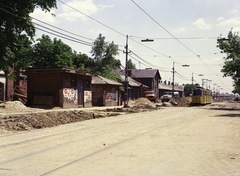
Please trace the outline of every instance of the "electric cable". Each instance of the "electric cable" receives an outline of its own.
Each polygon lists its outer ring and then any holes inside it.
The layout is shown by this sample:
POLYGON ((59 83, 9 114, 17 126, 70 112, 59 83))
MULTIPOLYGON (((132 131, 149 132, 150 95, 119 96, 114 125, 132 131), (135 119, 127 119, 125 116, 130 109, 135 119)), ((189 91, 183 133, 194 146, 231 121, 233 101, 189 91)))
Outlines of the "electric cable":
MULTIPOLYGON (((200 55, 197 54, 192 50, 184 44, 177 38, 172 34, 158 22, 150 15, 141 7, 133 0, 131 0, 133 4, 134 4, 144 13, 151 19, 166 32, 171 36, 183 46, 188 50, 199 58, 205 65, 210 71, 216 75, 208 65, 204 62, 200 56, 200 55)), ((220 80, 223 84, 224 86, 225 84, 220 80)))

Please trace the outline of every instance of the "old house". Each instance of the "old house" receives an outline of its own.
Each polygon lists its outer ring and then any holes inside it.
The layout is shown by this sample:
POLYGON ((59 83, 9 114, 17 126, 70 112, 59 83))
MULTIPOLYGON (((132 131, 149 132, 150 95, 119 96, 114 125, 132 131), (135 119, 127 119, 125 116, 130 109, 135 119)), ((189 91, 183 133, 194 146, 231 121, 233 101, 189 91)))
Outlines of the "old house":
MULTIPOLYGON (((128 77, 130 77, 148 87, 148 89, 149 89, 153 90, 156 96, 159 97, 159 83, 161 79, 161 77, 159 71, 156 69, 136 69, 134 70, 128 70, 128 77)), ((117 72, 121 75, 125 75, 125 70, 117 70, 117 72)))
POLYGON ((92 99, 91 82, 92 76, 88 73, 83 72, 79 70, 75 69, 60 67, 55 68, 27 68, 25 72, 28 80, 27 85, 27 103, 31 106, 36 105, 59 106, 63 108, 90 107, 92 106, 92 99))
MULTIPOLYGON (((143 90, 142 83, 139 82, 135 80, 130 77, 128 77, 128 97, 130 100, 134 100, 139 98, 142 97, 142 92, 143 90)), ((121 80, 124 85, 125 83, 125 76, 123 75, 119 75, 121 76, 121 80)), ((122 97, 124 97, 124 92, 122 92, 122 97)))
MULTIPOLYGON (((173 90, 173 86, 170 84, 163 83, 159 83, 159 95, 160 97, 163 96, 164 92, 172 92, 173 90)), ((174 92, 178 92, 181 98, 183 96, 184 86, 178 86, 174 85, 174 92)))
POLYGON ((20 75, 15 78, 17 79, 14 80, 7 77, 3 71, 0 71, 0 101, 10 101, 19 100, 17 95, 22 95, 22 92, 24 92, 24 97, 22 98, 26 99, 25 94, 26 96, 26 92, 27 84, 26 75, 22 75, 22 72, 19 72, 20 75))
POLYGON ((117 106, 121 105, 121 95, 120 86, 122 86, 122 84, 118 82, 108 79, 98 75, 92 77, 92 105, 95 106, 117 106))

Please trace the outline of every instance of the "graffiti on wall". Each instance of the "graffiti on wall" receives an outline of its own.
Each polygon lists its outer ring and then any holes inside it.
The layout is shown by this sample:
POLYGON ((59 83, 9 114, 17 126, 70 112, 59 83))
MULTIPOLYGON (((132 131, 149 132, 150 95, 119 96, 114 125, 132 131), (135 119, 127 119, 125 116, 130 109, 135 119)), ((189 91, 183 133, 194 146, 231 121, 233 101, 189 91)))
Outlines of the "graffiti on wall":
POLYGON ((84 102, 86 103, 87 102, 91 102, 92 100, 92 92, 90 91, 84 91, 84 102))
POLYGON ((73 101, 74 104, 77 104, 78 103, 77 99, 78 101, 78 90, 77 89, 69 88, 64 88, 63 91, 63 96, 65 100, 69 101, 73 101))

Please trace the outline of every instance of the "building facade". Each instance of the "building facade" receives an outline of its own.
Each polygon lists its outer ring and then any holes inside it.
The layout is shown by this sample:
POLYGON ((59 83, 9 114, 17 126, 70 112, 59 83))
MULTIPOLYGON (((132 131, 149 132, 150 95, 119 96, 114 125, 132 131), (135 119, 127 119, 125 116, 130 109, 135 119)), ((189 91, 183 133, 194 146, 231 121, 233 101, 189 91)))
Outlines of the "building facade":
POLYGON ((92 76, 88 73, 83 72, 79 70, 75 69, 60 67, 55 68, 29 68, 24 72, 27 76, 27 104, 30 106, 38 105, 53 106, 59 106, 63 108, 92 107, 92 99, 91 82, 92 76))

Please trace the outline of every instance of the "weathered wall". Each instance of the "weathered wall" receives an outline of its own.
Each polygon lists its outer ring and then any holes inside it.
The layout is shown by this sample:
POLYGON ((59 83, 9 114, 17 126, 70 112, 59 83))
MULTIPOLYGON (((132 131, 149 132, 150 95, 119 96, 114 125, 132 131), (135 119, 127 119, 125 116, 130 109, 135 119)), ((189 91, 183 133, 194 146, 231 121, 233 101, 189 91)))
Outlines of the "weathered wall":
POLYGON ((119 86, 109 85, 92 85, 92 89, 93 101, 92 99, 93 106, 116 106, 120 105, 120 98, 121 96, 119 90, 119 86))

